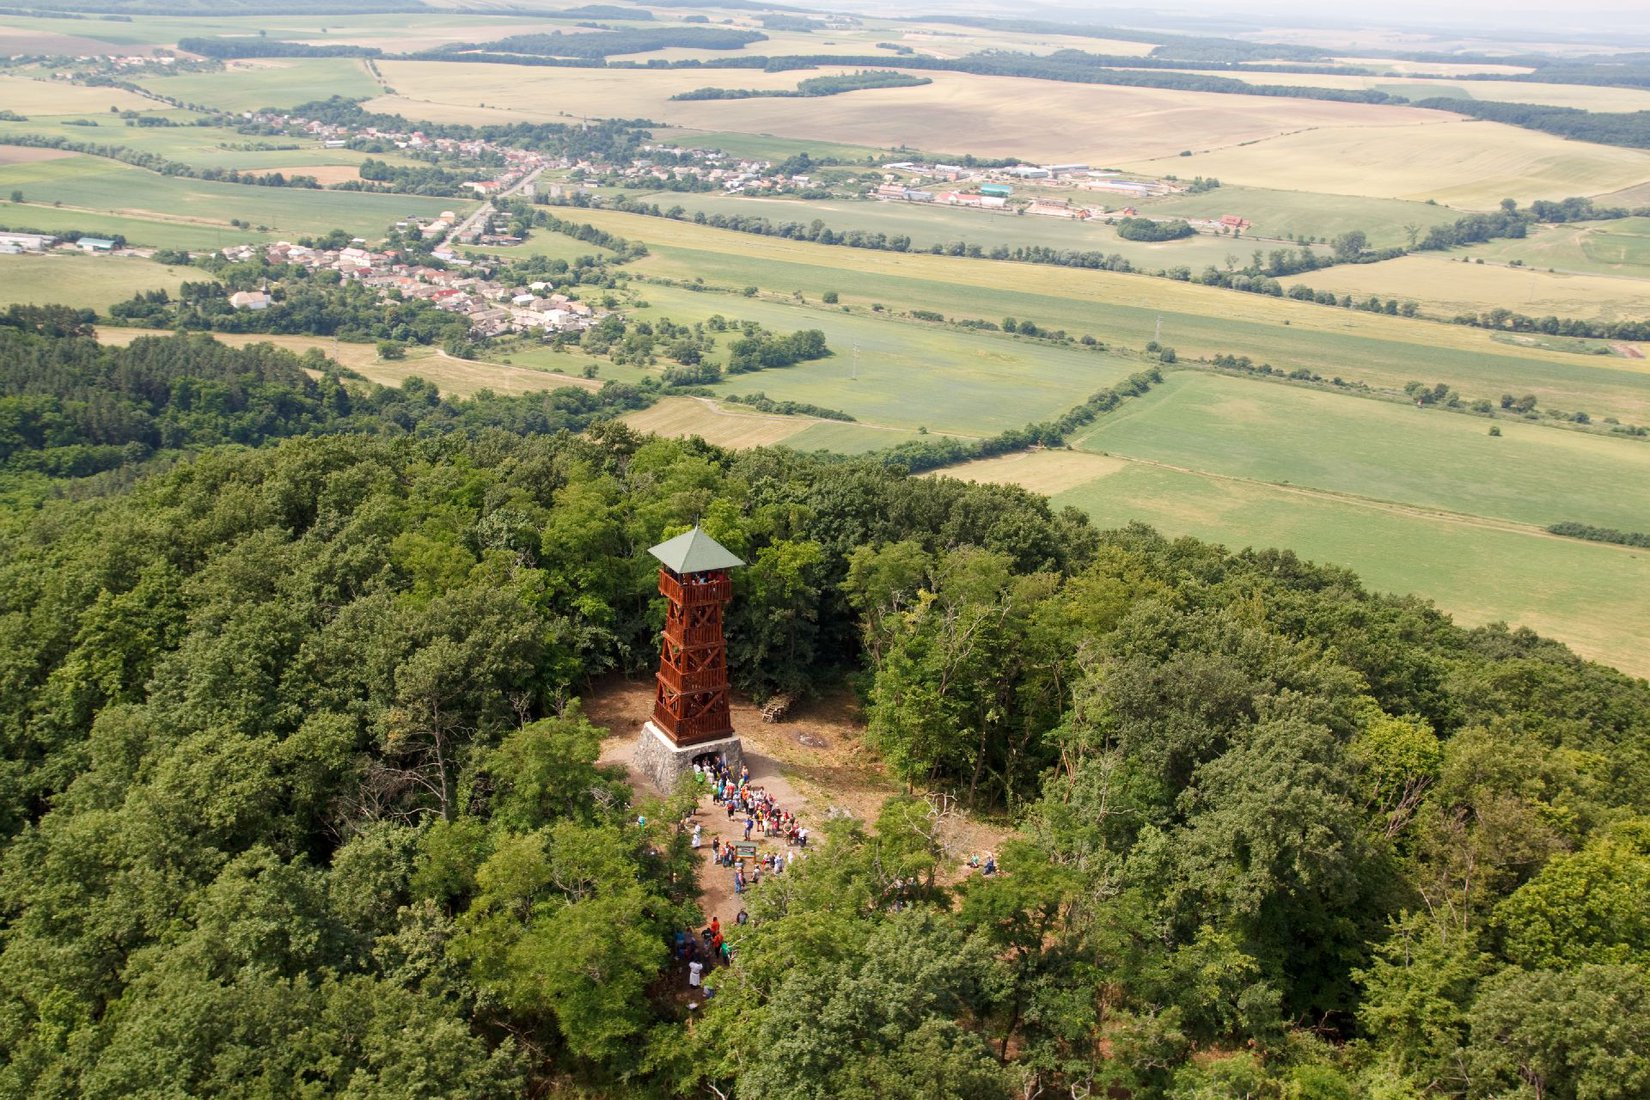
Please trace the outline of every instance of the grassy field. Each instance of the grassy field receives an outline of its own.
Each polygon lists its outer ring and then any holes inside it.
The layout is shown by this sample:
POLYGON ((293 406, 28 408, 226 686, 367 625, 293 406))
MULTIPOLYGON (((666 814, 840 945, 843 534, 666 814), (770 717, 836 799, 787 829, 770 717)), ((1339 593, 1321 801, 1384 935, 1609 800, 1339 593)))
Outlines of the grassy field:
POLYGON ((1521 260, 1527 266, 1590 274, 1625 275, 1650 279, 1650 218, 1628 218, 1612 221, 1539 227, 1524 239, 1493 241, 1464 250, 1464 254, 1499 261, 1521 260))
POLYGON ((997 334, 977 334, 921 322, 907 322, 814 306, 647 286, 648 309, 627 311, 639 318, 667 317, 682 324, 718 313, 737 320, 751 320, 779 333, 815 327, 823 331, 834 356, 785 368, 731 376, 718 387, 720 391, 745 395, 755 392, 842 410, 870 424, 957 434, 990 434, 1057 415, 1143 366, 1139 360, 1045 344, 997 334))
POLYGON ((659 219, 601 211, 579 211, 579 217, 624 236, 648 242, 652 254, 628 270, 690 280, 708 273, 723 286, 753 285, 782 292, 835 290, 857 311, 879 302, 894 310, 933 309, 951 316, 998 320, 1007 315, 1134 348, 1142 347, 1162 324, 1162 339, 1185 357, 1244 354, 1284 369, 1301 368, 1396 389, 1413 379, 1447 382, 1469 398, 1495 398, 1510 389, 1537 394, 1544 405, 1619 416, 1632 422, 1650 422, 1650 365, 1498 344, 1489 331, 1330 308, 1138 276, 922 255, 882 253, 754 236, 659 219))
POLYGON ((39 232, 81 232, 108 237, 123 236, 130 245, 144 247, 165 247, 195 250, 215 250, 241 242, 274 241, 277 234, 203 223, 181 217, 169 219, 156 215, 142 217, 92 213, 81 209, 59 208, 39 202, 19 204, 0 202, 0 225, 39 232))
POLYGON ((116 118, 79 115, 55 116, 32 115, 26 123, 0 122, 0 144, 14 134, 41 134, 79 142, 108 143, 152 153, 200 168, 232 168, 261 171, 310 169, 320 166, 345 166, 353 168, 369 156, 392 163, 417 164, 412 158, 392 154, 369 154, 350 149, 328 148, 315 139, 250 137, 227 128, 192 125, 199 116, 187 111, 148 112, 177 120, 182 125, 165 127, 126 127, 116 118), (299 145, 296 149, 247 149, 244 145, 299 145), (88 117, 100 123, 96 128, 69 124, 88 117))
POLYGON ((248 111, 268 107, 286 107, 335 94, 350 97, 364 97, 378 94, 382 90, 357 58, 271 58, 228 61, 224 72, 163 74, 143 77, 141 84, 154 92, 189 102, 235 111, 248 111))
POLYGON ((1401 246, 1409 243, 1405 226, 1416 226, 1421 234, 1434 225, 1450 223, 1461 216, 1460 212, 1443 206, 1411 201, 1310 193, 1228 185, 1208 192, 1172 196, 1140 203, 1143 212, 1153 216, 1173 215, 1208 218, 1237 213, 1254 224, 1250 234, 1283 239, 1291 234, 1303 239, 1334 237, 1351 230, 1364 230, 1374 248, 1401 246))
MULTIPOLYGON (((776 223, 819 219, 835 231, 850 230, 908 236, 919 249, 961 241, 986 247, 1040 246, 1058 249, 1094 250, 1123 255, 1131 264, 1150 271, 1184 264, 1196 271, 1209 264, 1222 265, 1230 254, 1247 258, 1251 245, 1205 233, 1184 240, 1156 243, 1126 241, 1101 221, 1077 222, 1045 217, 987 213, 927 204, 855 200, 815 201, 751 198, 712 193, 659 193, 636 195, 667 209, 677 204, 689 211, 766 218, 776 223)), ((1119 197, 1077 194, 1076 200, 1115 206, 1121 201, 1119 197)))
POLYGON ((26 116, 81 114, 102 118, 109 116, 111 106, 120 110, 149 110, 157 106, 152 100, 124 89, 108 87, 88 87, 72 84, 65 80, 6 75, 0 77, 0 103, 7 109, 26 116))
POLYGON ((1286 385, 1181 371, 1145 397, 1127 403, 1073 443, 1078 449, 1240 479, 1312 488, 1371 499, 1542 526, 1565 520, 1630 530, 1641 530, 1650 516, 1650 444, 1563 430, 1513 419, 1496 421, 1504 435, 1491 438, 1484 418, 1286 385))
POLYGON ((1289 547, 1303 558, 1353 568, 1371 590, 1421 593, 1470 626, 1499 620, 1526 626, 1569 644, 1580 653, 1641 676, 1650 675, 1650 552, 1556 538, 1533 529, 1484 523, 1323 495, 1290 488, 1240 482, 1134 463, 1117 472, 1055 495, 1053 504, 1079 507, 1105 527, 1141 520, 1172 536, 1191 535, 1233 547, 1289 547))
POLYGON ((1172 155, 1182 149, 1260 140, 1307 127, 1359 128, 1420 124, 1445 125, 1452 116, 1411 109, 1269 97, 1221 95, 934 72, 930 86, 865 91, 821 99, 771 99, 671 102, 669 95, 707 85, 758 88, 794 88, 798 74, 739 70, 610 71, 431 62, 381 62, 380 69, 398 94, 368 105, 440 121, 478 121, 473 113, 482 103, 499 118, 514 116, 552 120, 559 115, 646 118, 665 124, 875 147, 902 146, 1054 161, 1141 159, 1172 155))
POLYGON ((130 298, 136 290, 159 289, 175 292, 183 282, 200 276, 187 268, 165 267, 137 257, 72 254, 0 255, 0 306, 15 304, 65 304, 104 311, 115 302, 130 298))
MULTIPOLYGON (((1474 209, 1490 209, 1507 196, 1522 202, 1610 192, 1650 180, 1650 152, 1572 142, 1550 135, 1490 122, 1464 121, 1409 125, 1392 116, 1390 125, 1356 127, 1329 124, 1243 144, 1226 141, 1191 146, 1194 157, 1135 158, 1123 166, 1142 171, 1212 176, 1227 182, 1258 187, 1439 202, 1474 209)), ((1455 117, 1436 112, 1425 112, 1435 120, 1455 117)))
POLYGON ((1420 253, 1374 264, 1339 266, 1288 279, 1359 300, 1371 296, 1411 298, 1424 303, 1423 312, 1443 319, 1502 307, 1531 316, 1578 317, 1599 320, 1643 320, 1650 295, 1650 279, 1549 271, 1544 267, 1462 263, 1462 258, 1440 253, 1420 253))
MULTIPOLYGON (((195 226, 228 228, 229 219, 237 217, 283 235, 325 233, 336 227, 371 236, 380 236, 388 225, 408 215, 434 215, 445 209, 470 209, 475 203, 460 200, 365 193, 249 186, 164 176, 103 158, 78 156, 70 158, 0 166, 0 195, 20 188, 27 200, 50 198, 65 208, 128 217, 190 218, 195 226)), ((172 244, 171 238, 152 243, 172 244)))

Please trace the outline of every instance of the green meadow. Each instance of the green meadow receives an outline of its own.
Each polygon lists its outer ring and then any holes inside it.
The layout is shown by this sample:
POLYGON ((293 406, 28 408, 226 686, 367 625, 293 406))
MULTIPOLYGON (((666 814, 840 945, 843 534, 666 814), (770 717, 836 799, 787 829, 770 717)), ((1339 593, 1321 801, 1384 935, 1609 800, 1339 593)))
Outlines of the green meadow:
POLYGON ((833 230, 908 236, 918 250, 961 242, 986 248, 1028 246, 1119 254, 1140 269, 1154 271, 1182 265, 1197 271, 1208 265, 1223 265, 1228 258, 1247 260, 1251 243, 1204 233, 1182 240, 1156 243, 1124 241, 1112 227, 1099 220, 1083 222, 1037 216, 969 210, 923 203, 841 200, 818 201, 754 198, 730 195, 662 192, 636 195, 667 210, 677 205, 690 212, 766 218, 773 223, 821 221, 833 230))
MULTIPOLYGON (((197 226, 228 228, 229 220, 236 217, 284 236, 324 233, 336 228, 376 237, 397 220, 412 215, 435 215, 445 209, 470 209, 474 203, 451 199, 232 184, 164 176, 104 158, 77 156, 60 159, 0 166, 0 195, 22 190, 27 206, 6 210, 19 224, 27 222, 34 204, 48 202, 90 213, 142 218, 185 219, 197 226)), ((154 244, 173 245, 177 240, 165 234, 166 221, 155 220, 154 244)))
POLYGON ((183 282, 202 276, 188 268, 165 267, 138 257, 55 253, 48 255, 0 255, 0 306, 15 304, 65 304, 103 311, 116 302, 128 299, 138 290, 159 289, 175 292, 183 282))
POLYGON ((1365 231, 1373 248, 1402 246, 1409 242, 1405 227, 1413 225, 1423 237, 1428 228, 1456 220, 1462 213, 1445 206, 1402 200, 1300 192, 1253 187, 1226 185, 1210 191, 1138 202, 1143 212, 1154 216, 1175 215, 1213 219, 1230 213, 1251 221, 1253 234, 1273 238, 1331 238, 1353 230, 1365 231))
POLYGON ((707 277, 721 287, 751 285, 785 294, 799 289, 810 298, 831 289, 856 310, 877 304, 896 311, 926 308, 953 317, 998 321, 1006 316, 1132 348, 1141 348, 1158 334, 1184 358, 1238 353, 1285 370, 1299 368, 1397 390, 1412 380, 1448 383, 1468 399, 1497 399, 1503 392, 1534 393, 1546 407, 1588 410, 1596 419, 1611 414, 1633 423, 1650 423, 1650 365, 1498 344, 1488 332, 1434 322, 1383 316, 1191 285, 1145 276, 925 255, 902 255, 776 239, 609 211, 577 211, 577 218, 649 245, 651 254, 626 270, 684 280, 707 277))
POLYGON ((327 147, 311 138, 263 137, 245 135, 228 128, 192 125, 201 116, 185 111, 144 112, 180 122, 177 126, 125 126, 118 117, 82 113, 59 116, 30 115, 27 122, 0 122, 0 145, 14 135, 39 134, 79 143, 117 145, 176 160, 198 168, 234 168, 242 170, 274 171, 321 166, 357 166, 369 156, 394 163, 414 163, 412 158, 391 154, 369 154, 354 150, 327 147), (298 145, 296 149, 256 148, 261 145, 298 145), (97 122, 96 126, 73 125, 82 120, 97 122))
POLYGON ((146 217, 102 214, 35 203, 15 204, 0 201, 0 225, 18 230, 61 233, 78 232, 107 237, 122 236, 131 246, 196 250, 216 250, 236 244, 276 240, 276 234, 232 227, 146 217))
POLYGON ((1582 654, 1640 676, 1650 675, 1650 552, 1551 537, 1532 529, 1518 529, 1315 494, 1291 488, 1241 482, 1148 465, 1130 464, 1121 471, 1053 496, 1053 505, 1079 507, 1103 527, 1142 521, 1171 536, 1189 535, 1237 548, 1287 547, 1303 558, 1354 569, 1368 589, 1425 595, 1468 625, 1500 621, 1531 628, 1565 642, 1582 654))
POLYGON ((379 94, 383 89, 366 70, 360 58, 283 58, 229 62, 225 71, 145 75, 138 82, 153 92, 186 102, 231 111, 253 111, 267 107, 289 107, 334 94, 349 97, 367 97, 379 94))
POLYGON ((1127 403, 1073 443, 1080 449, 1255 481, 1308 487, 1374 499, 1543 526, 1566 520, 1639 531, 1650 518, 1650 444, 1548 427, 1516 419, 1488 421, 1481 417, 1282 384, 1180 371, 1145 397, 1127 403), (1499 438, 1488 435, 1491 422, 1502 430, 1499 438))
MULTIPOLYGON (((986 333, 973 333, 924 322, 896 320, 786 302, 651 286, 641 289, 650 305, 630 312, 640 319, 665 317, 682 324, 719 314, 730 319, 754 321, 779 333, 811 328, 822 329, 834 356, 793 366, 731 376, 717 387, 720 392, 744 395, 759 391, 773 397, 838 409, 872 424, 966 435, 990 434, 1056 416, 1143 366, 1140 359, 986 333)), ((718 350, 723 356, 731 337, 723 336, 718 350)))
POLYGON ((1467 250, 1467 254, 1491 260, 1519 261, 1528 266, 1594 274, 1650 277, 1650 218, 1626 218, 1612 221, 1554 225, 1537 228, 1525 239, 1492 241, 1467 250))

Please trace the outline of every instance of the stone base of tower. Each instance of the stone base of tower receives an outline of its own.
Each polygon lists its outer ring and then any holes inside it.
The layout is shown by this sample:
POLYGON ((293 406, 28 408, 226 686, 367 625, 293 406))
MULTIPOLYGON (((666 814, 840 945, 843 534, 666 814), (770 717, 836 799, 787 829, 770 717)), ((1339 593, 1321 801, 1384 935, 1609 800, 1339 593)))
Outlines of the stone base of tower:
POLYGON ((660 791, 668 794, 673 791, 681 777, 692 772, 695 761, 707 757, 724 759, 730 769, 737 773, 742 763, 742 748, 740 739, 737 735, 687 746, 677 746, 666 733, 650 720, 642 725, 634 756, 634 766, 649 778, 660 791))

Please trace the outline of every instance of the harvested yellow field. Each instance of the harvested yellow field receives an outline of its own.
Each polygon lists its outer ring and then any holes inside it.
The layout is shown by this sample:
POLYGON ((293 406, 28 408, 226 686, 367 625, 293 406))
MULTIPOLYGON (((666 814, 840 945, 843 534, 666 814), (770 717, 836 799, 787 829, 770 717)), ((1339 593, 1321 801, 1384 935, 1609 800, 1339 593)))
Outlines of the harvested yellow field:
MULTIPOLYGON (((1322 127, 1357 136, 1391 126, 1406 131, 1450 124, 1455 116, 1410 108, 1070 83, 943 72, 916 72, 934 83, 920 87, 871 90, 815 99, 760 98, 736 100, 672 102, 670 95, 706 86, 791 89, 803 75, 741 70, 591 70, 429 62, 381 62, 380 67, 397 96, 373 100, 368 107, 442 121, 495 121, 511 116, 553 121, 559 116, 631 117, 702 130, 756 133, 885 148, 901 145, 933 151, 1060 161, 1083 160, 1105 163, 1173 156, 1182 150, 1221 147, 1322 127)), ((1184 160, 1169 171, 1187 174, 1184 160)))
POLYGON ((398 386, 407 378, 417 376, 436 385, 442 395, 464 397, 486 389, 498 394, 512 396, 569 387, 597 390, 603 385, 600 381, 517 366, 456 358, 438 352, 433 355, 396 361, 384 361, 375 357, 371 362, 350 365, 368 379, 386 386, 398 386))
POLYGON ((945 476, 973 482, 996 484, 1016 484, 1036 493, 1049 496, 1071 490, 1124 470, 1130 463, 1119 458, 1066 450, 1038 450, 960 464, 925 476, 945 476))
POLYGON ((71 84, 65 81, 27 78, 15 76, 0 76, 0 106, 26 116, 86 114, 107 114, 112 106, 124 110, 151 111, 165 109, 162 105, 127 90, 110 87, 90 87, 71 84))
POLYGON ((1210 70, 1202 75, 1244 79, 1251 83, 1298 87, 1317 87, 1359 90, 1377 88, 1392 89, 1412 100, 1437 96, 1464 95, 1473 99, 1547 105, 1605 112, 1629 112, 1650 109, 1650 90, 1634 88, 1498 81, 1460 81, 1421 79, 1408 77, 1293 73, 1264 73, 1242 74, 1210 70))
POLYGON ((1381 58, 1350 57, 1334 59, 1335 63, 1355 67, 1408 75, 1421 74, 1435 74, 1445 76, 1457 76, 1477 74, 1510 75, 1530 74, 1534 69, 1525 66, 1494 64, 1427 62, 1381 58))
POLYGON ((733 410, 707 399, 671 397, 662 399, 650 408, 629 414, 622 420, 637 431, 675 438, 700 437, 713 444, 738 449, 776 444, 794 436, 820 421, 809 418, 773 415, 733 410))
MULTIPOLYGON (((539 67, 473 63, 380 61, 381 74, 398 95, 374 100, 367 106, 373 110, 396 110, 397 101, 416 101, 424 112, 410 117, 456 122, 468 120, 433 108, 485 108, 491 112, 509 112, 547 122, 566 117, 643 118, 708 128, 695 120, 708 102, 671 102, 669 96, 707 86, 790 90, 804 77, 850 70, 768 73, 755 70, 642 70, 539 67)), ((796 104, 822 102, 794 100, 796 104)))
MULTIPOLYGON (((322 337, 289 335, 212 333, 215 340, 232 347, 243 347, 260 343, 267 343, 301 354, 311 349, 319 349, 330 358, 348 367, 365 372, 364 368, 379 361, 375 345, 341 342, 322 337)), ((98 326, 97 331, 98 342, 116 346, 125 346, 141 336, 170 336, 172 331, 112 326, 98 326)))
POLYGON ((256 170, 262 172, 277 171, 287 177, 300 176, 312 176, 323 186, 359 180, 359 164, 350 164, 334 164, 283 166, 276 168, 260 167, 256 170))
POLYGON ((1421 303, 1423 312, 1444 318, 1501 308, 1532 316, 1576 317, 1606 321, 1642 319, 1650 294, 1650 280, 1619 276, 1554 272, 1532 267, 1512 267, 1497 263, 1471 264, 1434 254, 1406 256, 1376 264, 1338 266, 1298 277, 1299 281, 1316 288, 1361 299, 1373 294, 1385 298, 1411 298, 1421 303))
POLYGON ((1138 158, 1123 165, 1145 172, 1213 176, 1230 183, 1290 190, 1438 202, 1470 209, 1491 209, 1505 196, 1525 202, 1543 198, 1601 194, 1650 181, 1650 152, 1567 141, 1558 137, 1496 123, 1464 120, 1441 112, 1417 112, 1433 119, 1450 120, 1427 125, 1329 126, 1287 134, 1240 147, 1218 148, 1189 157, 1138 158))

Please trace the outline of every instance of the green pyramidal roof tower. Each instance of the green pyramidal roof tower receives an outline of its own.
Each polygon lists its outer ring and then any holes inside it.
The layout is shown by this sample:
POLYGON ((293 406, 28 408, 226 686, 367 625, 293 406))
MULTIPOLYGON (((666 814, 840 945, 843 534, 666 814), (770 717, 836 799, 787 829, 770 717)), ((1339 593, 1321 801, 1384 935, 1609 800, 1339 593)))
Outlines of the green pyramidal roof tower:
POLYGON ((726 645, 723 629, 724 609, 734 594, 728 570, 746 564, 695 525, 694 529, 651 548, 649 552, 662 563, 657 587, 667 601, 652 717, 643 724, 634 759, 637 767, 651 777, 660 790, 669 792, 696 764, 716 759, 738 769, 742 761, 742 747, 732 725, 726 645))
POLYGON ((696 525, 689 531, 650 548, 649 552, 674 573, 682 575, 740 567, 747 564, 713 539, 696 525))

